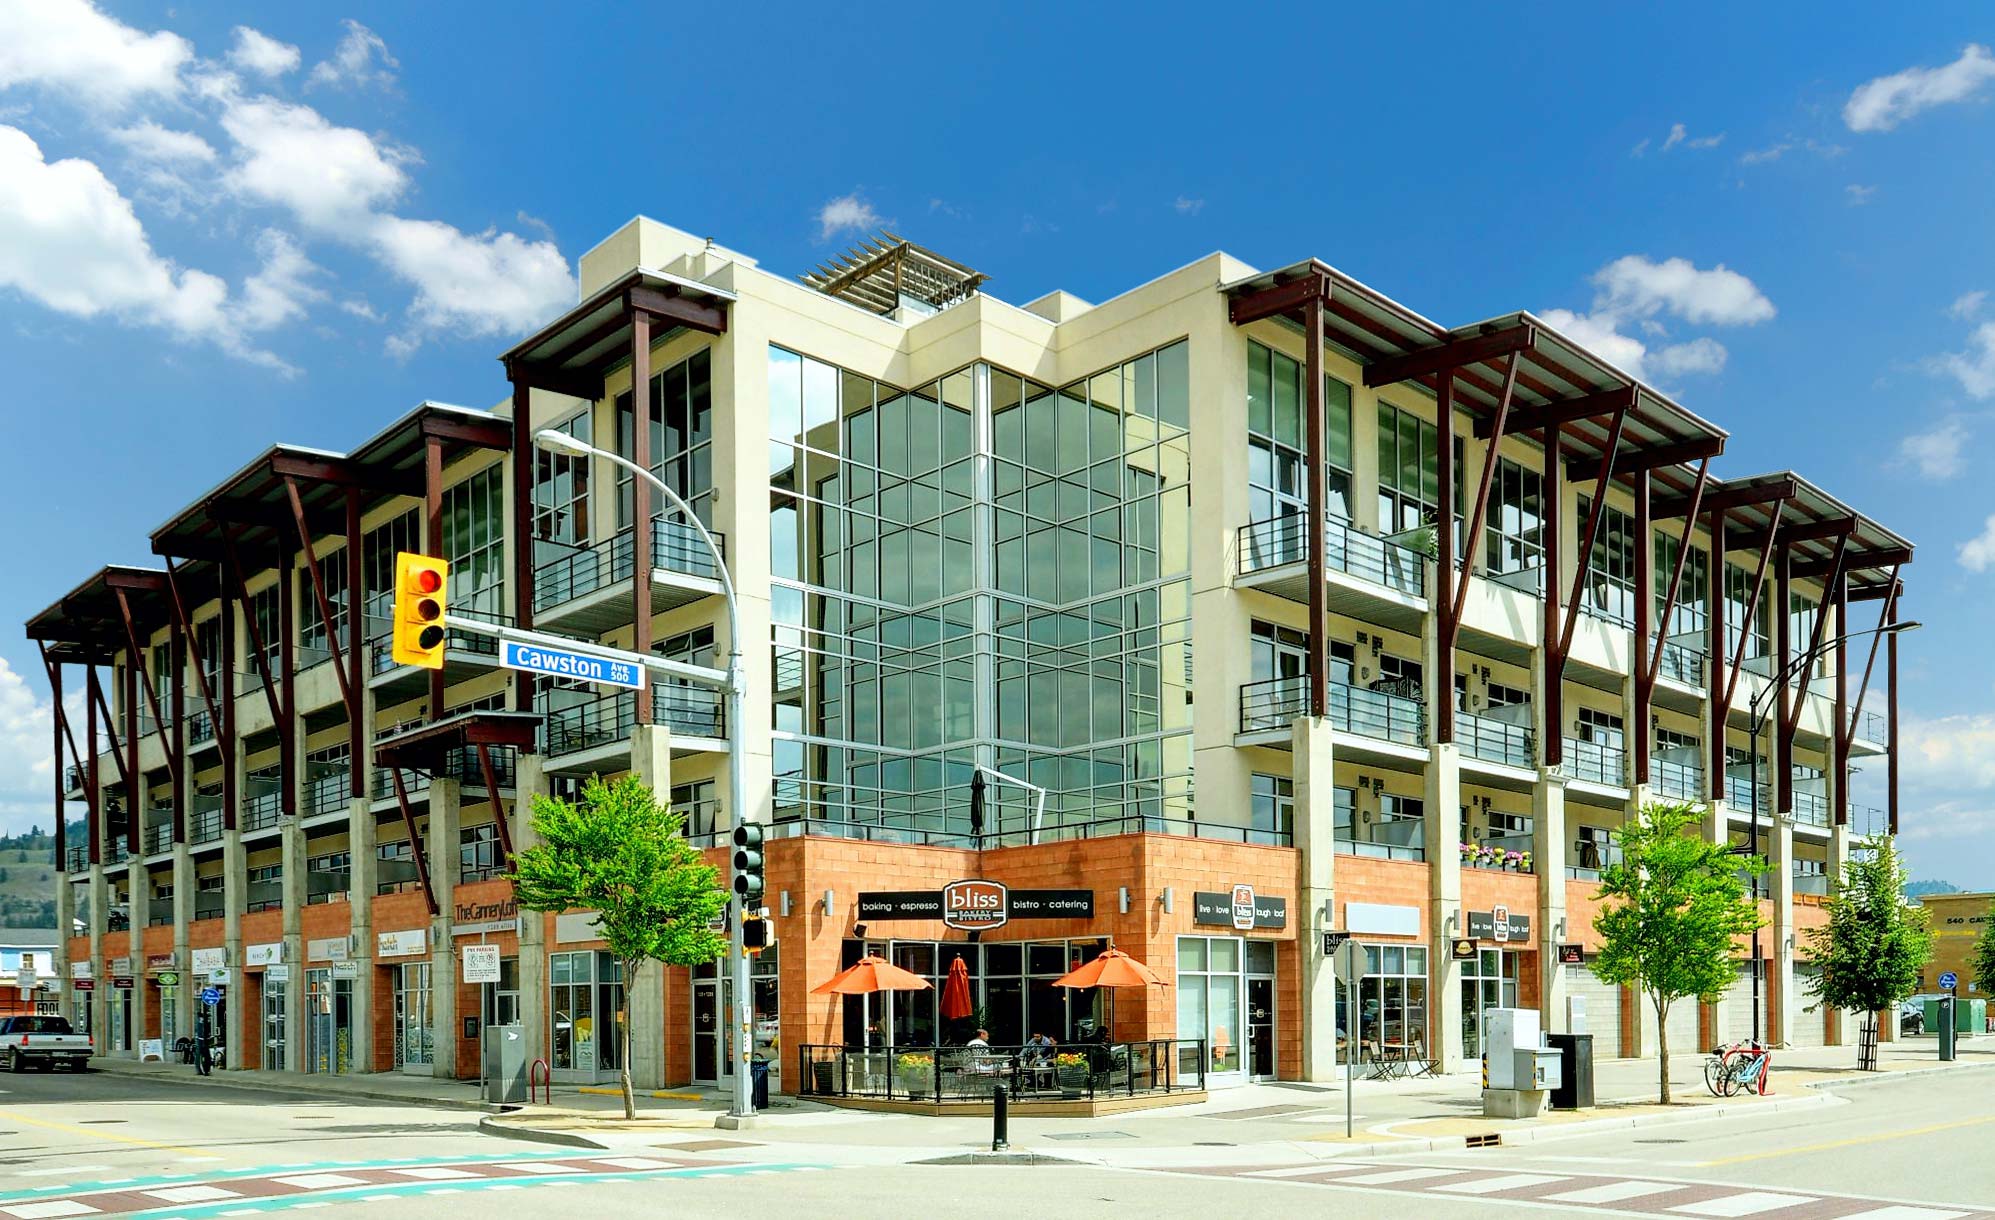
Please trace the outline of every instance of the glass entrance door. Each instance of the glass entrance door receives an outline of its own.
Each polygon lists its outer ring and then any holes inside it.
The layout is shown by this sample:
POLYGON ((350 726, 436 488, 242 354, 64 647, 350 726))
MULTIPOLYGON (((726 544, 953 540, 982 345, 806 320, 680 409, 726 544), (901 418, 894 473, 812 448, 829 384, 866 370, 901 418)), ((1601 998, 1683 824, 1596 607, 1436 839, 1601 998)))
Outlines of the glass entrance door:
POLYGON ((1462 995, 1463 1049, 1464 1057, 1477 1058, 1484 1052, 1484 1011, 1489 1008, 1515 1007, 1517 1002, 1517 955, 1493 949, 1481 949, 1474 960, 1464 962, 1461 983, 1462 995))
POLYGON ((696 972, 705 972, 708 977, 695 977, 692 983, 692 1013, 693 1079, 698 1082, 713 1083, 718 1082, 721 1065, 725 1062, 726 1052, 723 1043, 726 1033, 722 1010, 720 984, 712 964, 696 968, 696 972))
POLYGON ((283 1070, 287 1067, 285 1053, 287 980, 270 980, 267 976, 263 979, 261 1018, 262 1048, 263 1063, 266 1069, 283 1070))
POLYGON ((342 1073, 351 1071, 353 979, 337 977, 329 968, 307 971, 307 994, 306 998, 307 1036, 305 1071, 315 1073, 342 1073))
POLYGON ((1247 1066, 1249 1077, 1256 1079, 1272 1079, 1275 1075, 1274 979, 1270 978, 1250 977, 1247 981, 1247 1066))
MULTIPOLYGON (((710 963, 694 968, 692 1003, 692 1033, 694 1080, 707 1083, 724 1083, 731 1073, 732 1029, 727 1018, 734 992, 732 978, 719 978, 719 963, 710 963)), ((773 946, 756 955, 750 967, 754 999, 754 1057, 768 1060, 771 1091, 779 1091, 782 1067, 778 1030, 780 1025, 777 948, 773 946)))
POLYGON ((433 1068, 434 1056, 430 983, 431 965, 425 962, 397 966, 394 999, 395 1044, 395 1068, 428 1075, 433 1068))

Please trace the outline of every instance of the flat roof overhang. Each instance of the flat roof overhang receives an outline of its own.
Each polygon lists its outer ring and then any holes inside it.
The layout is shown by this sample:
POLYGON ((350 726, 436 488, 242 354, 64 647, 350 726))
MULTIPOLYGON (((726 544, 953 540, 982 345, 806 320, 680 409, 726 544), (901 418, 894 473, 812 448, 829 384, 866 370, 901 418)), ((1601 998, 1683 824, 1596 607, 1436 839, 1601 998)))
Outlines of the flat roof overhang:
POLYGON ((1849 506, 1791 470, 1725 482, 1726 489, 1784 483, 1791 484, 1792 494, 1781 499, 1736 505, 1729 510, 1724 550, 1759 549, 1770 529, 1777 531, 1774 542, 1788 547, 1792 577, 1815 580, 1828 577, 1840 546, 1852 595, 1871 585, 1890 583, 1892 570, 1912 561, 1914 548, 1909 540, 1849 506), (1873 579, 1858 580, 1864 574, 1873 579))
POLYGON ((166 572, 156 569, 114 565, 102 568, 50 606, 26 621, 26 636, 44 648, 50 661, 59 664, 108 664, 130 649, 124 627, 119 596, 130 609, 134 627, 142 640, 166 623, 171 614, 166 592, 166 572))
POLYGON ((717 335, 726 332, 729 307, 737 298, 732 292, 661 271, 638 267, 500 356, 511 382, 593 401, 601 397, 603 375, 630 357, 635 316, 641 313, 660 324, 650 337, 655 344, 682 328, 717 335))
POLYGON ((1477 435, 1489 435, 1511 355, 1516 355, 1516 377, 1505 435, 1539 432, 1555 424, 1562 427, 1563 449, 1575 470, 1595 470, 1614 431, 1601 417, 1624 412, 1615 452, 1616 480, 1648 468, 1663 491, 1686 491, 1694 485, 1696 463, 1722 453, 1728 434, 1651 386, 1628 375, 1529 312, 1519 311, 1458 328, 1446 328, 1320 261, 1310 260, 1222 286, 1237 324, 1273 317, 1300 329, 1302 307, 1321 291, 1326 342, 1366 367, 1367 386, 1410 384, 1433 396, 1441 376, 1452 368, 1454 402, 1477 419, 1477 435))
POLYGON ((439 769, 451 753, 465 747, 512 747, 528 751, 534 749, 542 714, 476 709, 421 724, 378 740, 373 746, 376 765, 429 772, 439 769))

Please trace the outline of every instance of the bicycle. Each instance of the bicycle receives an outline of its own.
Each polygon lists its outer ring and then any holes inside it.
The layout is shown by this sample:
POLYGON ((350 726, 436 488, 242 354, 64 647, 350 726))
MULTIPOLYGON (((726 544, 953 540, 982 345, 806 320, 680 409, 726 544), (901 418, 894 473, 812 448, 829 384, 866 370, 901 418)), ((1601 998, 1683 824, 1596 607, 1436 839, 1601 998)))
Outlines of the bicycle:
POLYGON ((1714 1096, 1729 1097, 1741 1091, 1765 1093, 1766 1079, 1770 1072, 1770 1049, 1763 1044, 1748 1040, 1716 1048, 1706 1060, 1704 1074, 1707 1088, 1714 1096))

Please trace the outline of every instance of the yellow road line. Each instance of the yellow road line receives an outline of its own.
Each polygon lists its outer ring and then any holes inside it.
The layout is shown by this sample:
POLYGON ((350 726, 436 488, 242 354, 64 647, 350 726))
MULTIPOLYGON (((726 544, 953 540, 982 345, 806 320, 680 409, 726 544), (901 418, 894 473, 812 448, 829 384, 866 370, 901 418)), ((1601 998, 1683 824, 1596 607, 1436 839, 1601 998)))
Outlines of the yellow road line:
POLYGON ((1995 1122, 1995 1116, 1983 1116, 1975 1118, 1931 1125, 1919 1128, 1887 1132, 1783 1149, 1751 1153, 1725 1158, 1700 1162, 1700 1166, 1720 1166, 1806 1153, 1832 1150, 1871 1143, 1924 1135, 1949 1130, 1995 1122))
POLYGON ((84 1136, 154 1149, 198 1155, 207 1154, 202 1149, 164 1143, 29 1117, 14 1112, 0 1111, 0 1118, 32 1126, 84 1136))

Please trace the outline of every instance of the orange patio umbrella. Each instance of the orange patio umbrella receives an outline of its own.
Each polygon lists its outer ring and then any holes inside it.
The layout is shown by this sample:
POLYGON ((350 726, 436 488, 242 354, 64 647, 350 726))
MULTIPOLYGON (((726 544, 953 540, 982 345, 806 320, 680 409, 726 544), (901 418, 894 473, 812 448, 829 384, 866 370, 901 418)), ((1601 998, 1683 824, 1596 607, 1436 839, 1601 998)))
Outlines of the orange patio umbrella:
POLYGON ((1109 1025, 1112 1035, 1114 1016, 1114 991, 1121 989, 1168 985, 1148 966, 1117 949, 1109 948, 1095 958, 1056 980, 1054 985, 1074 989, 1105 988, 1110 990, 1111 1009, 1109 1025))
POLYGON ((939 1001, 939 1015, 946 1020, 958 1020, 970 1017, 974 1011, 970 989, 970 980, 965 960, 959 956, 952 961, 939 1001))
POLYGON ((898 967, 877 956, 868 955, 812 990, 812 994, 856 995, 888 991, 929 989, 931 985, 926 979, 898 967))

